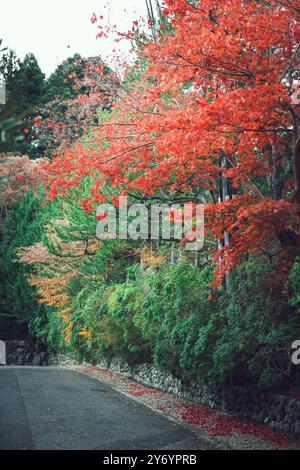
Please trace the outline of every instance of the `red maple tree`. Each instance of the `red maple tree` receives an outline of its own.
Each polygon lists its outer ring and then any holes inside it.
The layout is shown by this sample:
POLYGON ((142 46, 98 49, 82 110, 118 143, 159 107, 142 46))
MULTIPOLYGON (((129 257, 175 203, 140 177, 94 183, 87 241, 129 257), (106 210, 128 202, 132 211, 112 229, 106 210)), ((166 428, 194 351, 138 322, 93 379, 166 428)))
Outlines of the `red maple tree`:
POLYGON ((71 148, 56 157, 47 169, 49 173, 48 185, 50 199, 80 183, 81 179, 91 175, 95 181, 90 200, 84 202, 85 210, 91 210, 103 197, 103 188, 108 181, 122 193, 135 195, 142 198, 162 198, 173 201, 185 199, 206 204, 207 227, 219 241, 219 248, 216 258, 219 264, 218 275, 220 280, 225 272, 240 264, 246 255, 263 249, 269 257, 275 256, 283 272, 287 267, 286 261, 300 243, 300 171, 299 104, 295 87, 300 77, 300 29, 299 24, 300 0, 222 0, 203 0, 199 2, 184 0, 167 0, 163 12, 169 21, 163 27, 165 32, 144 46, 141 53, 141 77, 129 90, 125 88, 113 110, 112 119, 103 123, 93 132, 93 146, 88 148, 79 141, 71 148))

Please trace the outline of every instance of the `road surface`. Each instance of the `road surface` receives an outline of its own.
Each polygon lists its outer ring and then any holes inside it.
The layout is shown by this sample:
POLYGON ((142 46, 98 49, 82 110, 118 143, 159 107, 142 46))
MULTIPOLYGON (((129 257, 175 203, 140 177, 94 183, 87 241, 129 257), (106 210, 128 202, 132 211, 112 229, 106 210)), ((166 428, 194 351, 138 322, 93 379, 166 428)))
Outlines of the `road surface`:
POLYGON ((54 367, 5 367, 0 367, 0 450, 34 449, 53 450, 59 449, 77 450, 134 450, 138 449, 153 450, 192 450, 209 448, 207 443, 201 441, 192 431, 173 422, 114 390, 104 383, 77 373, 54 367))

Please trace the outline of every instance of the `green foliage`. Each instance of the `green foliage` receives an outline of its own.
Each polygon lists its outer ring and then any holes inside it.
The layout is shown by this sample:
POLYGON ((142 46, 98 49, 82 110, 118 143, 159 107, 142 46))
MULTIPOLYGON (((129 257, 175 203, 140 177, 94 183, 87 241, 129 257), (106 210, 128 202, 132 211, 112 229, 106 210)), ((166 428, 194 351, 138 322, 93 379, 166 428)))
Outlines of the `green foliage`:
POLYGON ((27 266, 16 262, 16 252, 18 248, 30 245, 41 239, 45 224, 45 220, 41 212, 40 201, 38 197, 28 194, 21 203, 15 205, 8 214, 4 222, 1 233, 0 256, 1 260, 0 271, 1 296, 0 297, 0 313, 7 314, 15 318, 20 322, 25 322, 31 326, 38 316, 41 322, 46 323, 46 320, 42 306, 36 303, 35 290, 26 282, 26 277, 31 273, 31 269, 27 266))
POLYGON ((47 345, 49 351, 56 353, 60 351, 66 350, 64 336, 63 332, 64 324, 60 315, 58 311, 53 308, 45 308, 42 305, 39 310, 34 308, 34 314, 30 320, 29 325, 31 331, 43 344, 47 345))
POLYGON ((16 74, 20 68, 21 62, 19 58, 17 56, 14 50, 9 50, 4 54, 2 56, 0 62, 0 73, 4 79, 6 84, 6 88, 7 92, 11 93, 12 91, 13 80, 15 79, 16 74))
POLYGON ((14 51, 10 50, 0 58, 0 72, 5 79, 6 87, 6 105, 1 105, 1 128, 5 133, 5 140, 2 136, 2 146, 5 145, 5 151, 10 151, 16 154, 26 154, 32 157, 40 156, 39 149, 35 141, 34 131, 32 129, 33 120, 37 115, 37 108, 45 88, 45 77, 40 68, 34 55, 30 53, 26 55, 23 61, 19 60, 14 51), (27 131, 23 132, 24 128, 27 131))
MULTIPOLYGON (((82 327, 92 330, 92 339, 81 343, 82 356, 97 359, 102 356, 113 357, 132 363, 151 361, 157 366, 205 384, 227 383, 234 384, 255 384, 263 389, 286 385, 295 380, 295 372, 291 367, 289 354, 291 343, 300 333, 295 312, 288 303, 286 295, 272 287, 268 287, 268 277, 272 271, 265 259, 253 258, 246 263, 231 277, 228 291, 212 292, 208 286, 213 274, 209 267, 202 270, 193 266, 183 259, 177 265, 166 265, 158 271, 152 268, 143 273, 138 265, 133 265, 127 269, 127 281, 109 286, 104 282, 87 290, 84 280, 76 301, 77 331, 82 327)), ((72 342, 78 349, 78 339, 72 342)))
POLYGON ((238 381, 242 383, 247 382, 256 384, 262 387, 271 387, 288 383, 293 379, 290 360, 290 348, 293 341, 300 333, 297 316, 289 303, 287 294, 276 280, 274 268, 265 257, 254 257, 244 264, 235 274, 231 276, 229 290, 222 298, 220 313, 223 318, 226 314, 226 323, 217 333, 217 337, 212 354, 213 361, 210 375, 214 381, 217 377, 224 379, 226 374, 234 383, 238 381))
POLYGON ((33 111, 31 110, 38 105, 44 90, 44 82, 45 76, 42 72, 35 57, 32 53, 28 53, 21 63, 19 68, 13 76, 11 87, 12 88, 11 97, 16 114, 19 114, 25 111, 29 113, 33 111))
POLYGON ((57 99, 62 100, 75 98, 81 92, 75 86, 76 81, 83 79, 86 66, 86 63, 79 54, 75 54, 74 56, 67 59, 61 64, 59 64, 55 71, 50 76, 47 80, 45 86, 45 92, 40 101, 41 104, 45 104, 57 99))
POLYGON ((208 286, 211 275, 209 268, 200 271, 183 259, 179 264, 166 266, 159 274, 153 272, 149 283, 151 287, 144 301, 145 315, 140 318, 144 334, 151 337, 154 345, 153 350, 153 358, 156 365, 170 370, 183 372, 182 364, 188 373, 192 372, 186 352, 187 342, 191 342, 190 335, 195 326, 206 322, 210 311, 208 297, 210 290, 208 286), (187 325, 192 327, 187 337, 187 325))
POLYGON ((298 257, 295 262, 291 270, 289 278, 289 286, 291 290, 291 304, 295 306, 300 314, 300 258, 298 257))

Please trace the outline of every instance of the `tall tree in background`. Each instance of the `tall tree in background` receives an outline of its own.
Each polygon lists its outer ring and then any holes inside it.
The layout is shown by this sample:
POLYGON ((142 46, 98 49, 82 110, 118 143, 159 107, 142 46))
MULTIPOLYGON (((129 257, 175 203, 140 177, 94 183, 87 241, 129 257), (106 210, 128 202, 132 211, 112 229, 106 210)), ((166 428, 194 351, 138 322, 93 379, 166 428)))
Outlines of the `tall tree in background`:
POLYGON ((45 76, 42 72, 35 56, 31 52, 25 56, 25 57, 15 75, 13 81, 13 85, 12 100, 17 114, 24 112, 30 113, 30 110, 37 106, 41 99, 45 88, 45 76))
POLYGON ((55 70, 46 81, 45 86, 45 91, 40 101, 40 105, 45 104, 57 99, 72 99, 76 97, 79 92, 74 85, 75 82, 83 80, 86 65, 86 61, 81 58, 80 54, 74 54, 74 56, 68 58, 60 64, 59 64, 55 70))
POLYGON ((44 92, 45 88, 45 75, 43 74, 35 57, 32 53, 28 53, 25 57, 14 77, 13 84, 12 101, 16 115, 22 115, 24 119, 23 139, 19 142, 18 142, 13 151, 20 154, 27 154, 33 157, 39 157, 39 152, 35 142, 35 135, 33 127, 32 127, 34 119, 37 115, 37 108, 44 92))
MULTIPOLYGON (((38 110, 39 119, 36 123, 35 132, 35 138, 37 145, 37 151, 41 154, 45 153, 50 157, 52 151, 62 143, 65 134, 69 135, 68 141, 72 142, 72 135, 74 135, 73 139, 78 135, 76 130, 69 129, 70 125, 66 125, 70 119, 70 113, 68 112, 70 105, 77 97, 81 91, 81 87, 78 85, 83 80, 86 67, 86 63, 79 54, 75 54, 67 59, 57 66, 55 70, 45 82, 44 92, 39 101, 39 112, 38 110), (59 125, 63 122, 63 128, 59 125)), ((74 111, 73 122, 76 118, 78 113, 74 111)))
POLYGON ((98 125, 98 113, 102 109, 110 109, 118 88, 118 81, 114 74, 104 63, 100 57, 90 57, 82 59, 78 53, 58 66, 54 73, 50 76, 46 83, 46 90, 41 102, 39 118, 36 122, 36 138, 40 151, 50 156, 58 147, 63 148, 71 146, 83 133, 86 127, 98 125))
MULTIPOLYGON (((18 119, 15 115, 14 107, 12 102, 12 98, 14 87, 13 83, 17 72, 20 66, 20 61, 13 50, 7 50, 7 48, 2 48, 0 51, 1 56, 0 59, 0 77, 2 77, 5 83, 6 90, 5 91, 6 95, 5 103, 0 104, 0 152, 6 152, 12 150, 17 141, 23 138, 20 132, 22 125, 22 120, 18 119)), ((1 157, 0 160, 1 163, 6 159, 1 157)), ((0 184, 3 179, 0 175, 0 184)), ((0 47, 2 43, 2 40, 0 40, 0 47)))
POLYGON ((20 67, 21 63, 20 59, 16 55, 15 51, 10 49, 6 53, 2 55, 0 62, 0 73, 3 77, 5 81, 6 85, 6 90, 9 91, 11 90, 12 84, 16 74, 20 67))
POLYGON ((44 83, 45 77, 40 68, 34 55, 30 53, 26 55, 23 61, 19 59, 14 51, 10 50, 3 55, 0 61, 0 72, 4 77, 6 84, 7 98, 6 103, 2 112, 11 119, 16 120, 20 123, 17 130, 12 129, 8 150, 18 154, 27 154, 31 156, 36 156, 36 149, 34 143, 34 134, 31 132, 33 119, 36 115, 36 109, 44 91, 44 83))

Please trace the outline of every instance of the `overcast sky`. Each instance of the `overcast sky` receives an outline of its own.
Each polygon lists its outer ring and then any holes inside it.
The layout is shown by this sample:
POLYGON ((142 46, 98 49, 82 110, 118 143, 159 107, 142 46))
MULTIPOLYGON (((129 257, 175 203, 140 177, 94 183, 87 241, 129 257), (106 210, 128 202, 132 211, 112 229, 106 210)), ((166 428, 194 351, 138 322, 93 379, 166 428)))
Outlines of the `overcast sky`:
POLYGON ((4 0, 0 0, 0 36, 3 40, 3 45, 15 50, 22 59, 27 52, 34 52, 44 73, 48 75, 55 69, 56 65, 66 58, 78 52, 84 57, 95 55, 100 55, 105 59, 115 47, 119 47, 126 51, 126 46, 124 41, 117 45, 112 41, 105 39, 96 39, 97 28, 90 20, 93 13, 104 16, 103 24, 108 16, 112 25, 116 24, 121 31, 131 28, 132 22, 139 16, 146 16, 145 0, 4 0))

